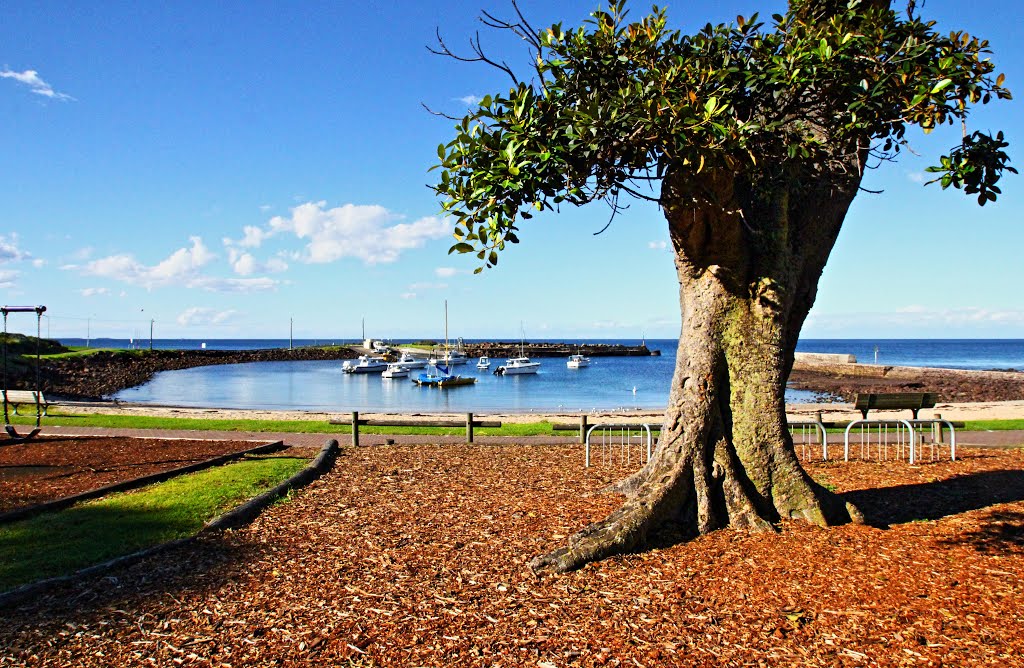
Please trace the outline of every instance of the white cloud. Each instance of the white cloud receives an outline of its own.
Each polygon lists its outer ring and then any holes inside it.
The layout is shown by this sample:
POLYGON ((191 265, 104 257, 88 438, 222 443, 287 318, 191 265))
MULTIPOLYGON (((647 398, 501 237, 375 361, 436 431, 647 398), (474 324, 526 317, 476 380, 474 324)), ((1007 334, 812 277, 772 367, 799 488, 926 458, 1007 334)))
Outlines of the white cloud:
POLYGON ((91 247, 84 247, 79 249, 72 254, 72 258, 76 261, 86 261, 90 259, 93 255, 95 253, 95 249, 91 247))
POLYGON ((0 270, 0 288, 7 289, 15 287, 17 278, 20 276, 20 272, 12 270, 0 270))
POLYGON ((234 246, 239 246, 245 248, 258 248, 266 238, 272 235, 272 232, 264 230, 255 226, 245 226, 243 229, 243 238, 237 241, 227 238, 223 239, 224 245, 229 247, 234 246))
POLYGON ((448 221, 435 217, 425 217, 410 223, 399 222, 403 218, 378 205, 348 205, 327 209, 325 201, 304 203, 292 209, 290 217, 276 216, 269 221, 268 227, 259 234, 247 232, 247 238, 263 240, 273 235, 292 234, 298 239, 307 240, 304 252, 291 255, 304 263, 329 263, 348 257, 360 259, 366 264, 390 263, 396 261, 404 251, 421 247, 428 241, 449 236, 453 229, 448 221))
POLYGON ((158 264, 151 266, 144 265, 129 254, 120 254, 94 260, 81 267, 69 264, 66 268, 73 269, 78 268, 85 275, 103 277, 139 285, 149 288, 173 284, 186 284, 199 278, 199 270, 216 257, 208 250, 200 237, 190 237, 191 247, 179 249, 158 264))
POLYGON ((929 175, 923 172, 907 172, 907 179, 914 183, 922 184, 929 180, 929 175))
POLYGON ((27 252, 23 251, 19 248, 18 237, 16 233, 9 236, 0 235, 0 263, 25 260, 31 257, 27 252))
POLYGON ((31 92, 53 100, 66 101, 73 101, 76 99, 69 95, 55 91, 52 86, 39 77, 38 72, 34 70, 26 70, 22 72, 17 72, 6 68, 0 71, 0 78, 11 79, 29 87, 31 92))
MULTIPOLYGON (((190 237, 191 246, 177 250, 164 260, 152 266, 141 263, 132 254, 119 254, 93 260, 84 265, 64 265, 62 269, 78 271, 84 275, 111 279, 150 289, 172 285, 215 292, 256 292, 272 290, 279 285, 279 281, 267 278, 220 278, 203 274, 201 270, 217 257, 204 244, 200 237, 190 237)), ((284 262, 272 261, 267 265, 278 267, 284 262)))
POLYGON ((471 94, 457 99, 461 102, 465 104, 470 107, 479 105, 483 98, 471 94))
POLYGON ((804 326, 805 331, 814 331, 812 338, 841 332, 846 335, 858 337, 875 336, 877 331, 894 338, 907 337, 935 336, 952 332, 1005 332, 1012 333, 1024 326, 1024 309, 998 309, 979 307, 932 308, 919 305, 909 305, 887 312, 811 313, 804 326))
POLYGON ((272 258, 264 263, 257 261, 255 257, 247 252, 241 251, 232 247, 228 247, 229 258, 229 262, 237 275, 248 276, 258 273, 276 273, 286 271, 289 264, 278 258, 272 258))
POLYGON ((105 295, 111 294, 108 288, 85 288, 78 290, 80 295, 87 298, 89 297, 105 295))
POLYGON ((454 276, 459 273, 458 269, 451 267, 440 267, 435 269, 435 274, 439 277, 446 278, 454 276))
POLYGON ((931 324, 949 326, 984 324, 1024 324, 1024 310, 1016 309, 994 309, 979 307, 964 307, 937 309, 932 309, 918 305, 911 305, 897 309, 894 319, 905 321, 911 316, 915 324, 931 324))
POLYGON ((648 248, 654 250, 666 250, 668 247, 668 243, 665 241, 652 241, 648 243, 648 248))
POLYGON ((33 259, 32 262, 33 267, 38 269, 43 267, 46 265, 46 261, 42 259, 33 259))
POLYGON ((216 325, 224 324, 239 314, 237 310, 225 310, 221 311, 207 307, 191 307, 177 316, 176 321, 179 325, 184 327, 193 326, 216 325))
POLYGON ((400 296, 401 299, 408 300, 417 298, 417 294, 414 292, 405 292, 407 293, 402 293, 400 296))
POLYGON ((276 280, 264 277, 256 278, 231 278, 199 277, 189 281, 187 287, 201 289, 212 292, 224 292, 241 293, 264 292, 276 289, 280 282, 276 280))

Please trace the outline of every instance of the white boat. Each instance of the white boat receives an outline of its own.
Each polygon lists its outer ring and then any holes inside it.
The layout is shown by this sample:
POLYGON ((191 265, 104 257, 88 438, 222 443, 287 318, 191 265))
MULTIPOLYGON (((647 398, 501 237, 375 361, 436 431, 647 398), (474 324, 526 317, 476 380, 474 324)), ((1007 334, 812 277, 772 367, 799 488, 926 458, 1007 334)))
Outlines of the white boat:
POLYGON ((403 352, 401 356, 397 361, 397 363, 409 369, 416 369, 425 368, 428 363, 426 359, 417 359, 407 352, 403 352))
POLYGON ((452 366, 464 364, 468 362, 467 356, 461 352, 456 350, 453 350, 442 356, 433 355, 429 360, 429 364, 435 366, 441 365, 444 366, 452 366))
POLYGON ((505 364, 496 368, 494 372, 495 375, 508 375, 531 374, 537 373, 540 367, 540 363, 531 361, 524 353, 524 348, 525 336, 522 337, 521 344, 520 357, 507 359, 505 364))
POLYGON ((491 363, 489 357, 485 356, 481 356, 476 365, 478 369, 488 369, 491 363))
POLYGON ((497 375, 506 375, 529 374, 537 373, 541 365, 539 362, 533 362, 527 357, 521 357, 507 359, 504 365, 497 367, 494 373, 497 375))
POLYGON ((394 363, 389 363, 382 374, 382 378, 390 378, 409 377, 410 369, 399 362, 394 363))
POLYGON ((448 348, 448 331, 447 300, 445 300, 445 349, 449 353, 441 358, 434 356, 428 361, 435 367, 435 373, 421 373, 411 381, 421 386, 444 388, 475 384, 477 379, 473 377, 463 376, 451 373, 451 366, 455 364, 465 364, 467 360, 464 354, 459 351, 454 351, 448 348))
POLYGON ((342 371, 346 373, 378 373, 382 372, 387 368, 388 364, 383 358, 374 356, 361 355, 354 365, 351 360, 345 361, 342 366, 342 371))
POLYGON ((579 369, 590 365, 590 359, 580 354, 571 354, 567 361, 567 367, 571 369, 579 369))

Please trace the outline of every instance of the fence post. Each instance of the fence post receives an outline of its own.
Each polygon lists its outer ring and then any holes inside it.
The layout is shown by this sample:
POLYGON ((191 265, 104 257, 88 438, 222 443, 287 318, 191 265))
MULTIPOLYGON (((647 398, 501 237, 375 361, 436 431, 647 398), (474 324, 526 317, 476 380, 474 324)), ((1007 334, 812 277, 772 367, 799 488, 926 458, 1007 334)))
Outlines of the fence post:
MULTIPOLYGON (((942 444, 944 443, 944 428, 942 423, 938 422, 933 423, 933 432, 932 436, 935 443, 942 444)), ((941 420, 943 416, 939 413, 934 413, 933 416, 935 420, 941 420)))
POLYGON ((473 423, 473 412, 467 412, 466 417, 466 431, 467 443, 472 444, 474 440, 473 423))
MULTIPOLYGON (((822 415, 822 411, 815 411, 815 422, 819 425, 823 425, 822 415)), ((816 429, 817 435, 820 442, 823 438, 827 440, 824 429, 816 429)), ((818 443, 824 448, 826 444, 825 442, 818 443)))
POLYGON ((359 413, 355 410, 352 414, 352 447, 359 447, 359 413))
POLYGON ((585 444, 588 424, 587 416, 588 415, 584 414, 580 416, 580 444, 585 444))

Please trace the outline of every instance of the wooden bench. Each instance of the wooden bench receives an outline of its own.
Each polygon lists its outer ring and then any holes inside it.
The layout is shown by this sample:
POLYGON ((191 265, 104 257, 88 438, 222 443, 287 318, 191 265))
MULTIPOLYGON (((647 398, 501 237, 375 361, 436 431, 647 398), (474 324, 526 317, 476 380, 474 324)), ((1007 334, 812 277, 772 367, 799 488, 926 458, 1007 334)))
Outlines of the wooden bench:
POLYGON ((38 396, 38 404, 43 408, 43 415, 47 415, 48 402, 46 401, 41 392, 26 390, 3 390, 4 395, 8 404, 14 407, 14 415, 18 415, 18 405, 29 405, 36 406, 38 396))
POLYGON ((908 409, 912 411, 913 419, 917 419, 919 410, 923 408, 931 408, 935 406, 937 399, 937 393, 870 393, 866 394, 857 394, 855 400, 855 409, 860 411, 865 420, 870 409, 885 410, 891 410, 908 409))

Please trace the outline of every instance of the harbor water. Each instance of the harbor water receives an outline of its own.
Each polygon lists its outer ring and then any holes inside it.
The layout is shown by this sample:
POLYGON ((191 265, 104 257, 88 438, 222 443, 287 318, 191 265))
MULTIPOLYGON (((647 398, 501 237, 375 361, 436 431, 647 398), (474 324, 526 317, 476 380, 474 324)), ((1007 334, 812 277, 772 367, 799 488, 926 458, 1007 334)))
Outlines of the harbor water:
MULTIPOLYGON (((536 358, 543 365, 536 375, 494 376, 491 371, 505 360, 494 359, 490 370, 477 370, 474 360, 454 372, 478 378, 476 385, 442 389, 415 386, 408 378, 382 379, 379 374, 342 374, 340 361, 269 362, 210 366, 158 373, 148 384, 118 392, 117 400, 179 406, 343 412, 355 411, 411 414, 419 412, 584 412, 637 409, 660 409, 666 405, 675 362, 676 340, 646 340, 647 347, 662 351, 659 357, 594 357, 589 368, 567 369, 565 358, 536 358)), ((1024 340, 883 340, 821 339, 801 341, 797 351, 852 354, 862 363, 877 363, 898 366, 923 366, 968 369, 1024 369, 1024 340)), ((288 340, 156 340, 153 347, 187 349, 251 349, 288 347, 288 340)), ((814 393, 787 390, 787 403, 815 402, 814 393)), ((92 346, 128 347, 128 341, 94 340, 92 346)), ((592 342, 637 345, 637 340, 601 340, 592 342)), ((344 343, 330 340, 302 341, 293 345, 344 343)), ((68 340, 67 345, 82 345, 82 341, 68 340)))

